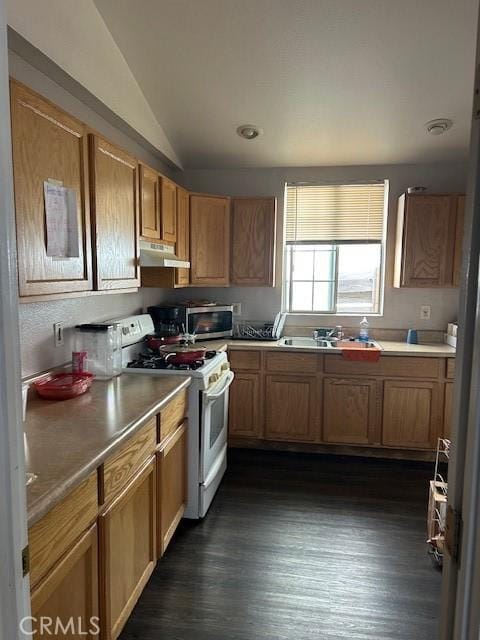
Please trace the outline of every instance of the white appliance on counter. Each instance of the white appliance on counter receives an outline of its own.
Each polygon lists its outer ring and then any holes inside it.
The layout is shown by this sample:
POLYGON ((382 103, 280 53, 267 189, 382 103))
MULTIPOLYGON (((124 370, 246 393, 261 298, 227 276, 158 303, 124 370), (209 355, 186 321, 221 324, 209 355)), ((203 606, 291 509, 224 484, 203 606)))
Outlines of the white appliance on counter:
POLYGON ((167 365, 158 358, 151 358, 144 340, 146 335, 154 333, 153 321, 149 313, 116 320, 121 325, 122 341, 122 370, 130 374, 191 376, 192 380, 189 389, 188 426, 187 431, 188 453, 188 463, 187 502, 184 518, 199 519, 205 516, 227 468, 227 445, 229 388, 234 378, 225 352, 208 352, 206 361, 188 369, 167 365))

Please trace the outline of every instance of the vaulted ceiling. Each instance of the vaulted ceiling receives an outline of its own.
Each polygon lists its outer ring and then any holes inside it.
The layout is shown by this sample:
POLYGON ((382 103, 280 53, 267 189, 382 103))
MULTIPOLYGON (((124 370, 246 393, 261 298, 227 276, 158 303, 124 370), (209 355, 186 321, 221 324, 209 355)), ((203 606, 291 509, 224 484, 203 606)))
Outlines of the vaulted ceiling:
POLYGON ((140 0, 94 0, 97 7, 126 60, 155 115, 185 167, 198 168, 405 163, 464 159, 468 147, 472 101, 478 0, 140 0), (426 135, 425 122, 442 117, 453 119, 453 127, 441 136, 426 135), (236 136, 236 127, 247 122, 263 127, 264 135, 251 142, 236 136))

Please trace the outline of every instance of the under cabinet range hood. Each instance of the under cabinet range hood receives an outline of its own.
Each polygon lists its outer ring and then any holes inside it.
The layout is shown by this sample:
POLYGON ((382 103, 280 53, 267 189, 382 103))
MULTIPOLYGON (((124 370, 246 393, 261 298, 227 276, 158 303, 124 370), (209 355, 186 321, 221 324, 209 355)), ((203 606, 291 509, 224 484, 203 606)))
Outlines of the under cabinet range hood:
POLYGON ((139 246, 140 248, 140 267, 165 267, 190 268, 190 262, 181 259, 175 255, 173 246, 165 244, 140 240, 139 246))

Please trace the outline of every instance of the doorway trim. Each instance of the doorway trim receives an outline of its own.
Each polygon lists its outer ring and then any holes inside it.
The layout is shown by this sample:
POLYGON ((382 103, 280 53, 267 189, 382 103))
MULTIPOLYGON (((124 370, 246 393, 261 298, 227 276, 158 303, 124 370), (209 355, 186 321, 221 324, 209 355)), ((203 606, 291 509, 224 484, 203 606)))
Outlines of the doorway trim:
POLYGON ((13 182, 11 153, 6 9, 4 0, 0 0, 0 219, 2 231, 0 235, 0 594, 0 640, 10 640, 29 637, 27 625, 24 633, 18 623, 30 614, 29 589, 28 576, 23 576, 22 551, 27 545, 25 466, 21 403, 21 377, 18 318, 15 229, 13 195, 13 182))

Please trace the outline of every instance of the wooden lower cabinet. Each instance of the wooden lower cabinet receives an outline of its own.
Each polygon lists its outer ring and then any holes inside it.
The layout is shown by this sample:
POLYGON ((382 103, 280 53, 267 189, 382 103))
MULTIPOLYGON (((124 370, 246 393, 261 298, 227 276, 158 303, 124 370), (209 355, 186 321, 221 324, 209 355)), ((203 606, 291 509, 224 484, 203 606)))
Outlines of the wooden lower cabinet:
POLYGON ((155 566, 157 557, 156 548, 156 479, 155 458, 152 458, 137 474, 99 517, 100 535, 100 603, 102 640, 114 640, 120 633, 155 566))
POLYGON ((98 603, 98 555, 97 526, 93 525, 72 547, 34 589, 31 594, 32 630, 36 637, 49 635, 67 640, 79 639, 84 637, 97 638, 99 630, 98 603))
POLYGON ((229 435, 235 437, 263 438, 263 433, 261 395, 261 376, 259 373, 241 372, 236 372, 234 380, 230 388, 229 411, 229 435))
POLYGON ((266 414, 265 439, 270 440, 284 440, 294 442, 308 442, 315 441, 318 422, 318 413, 317 409, 320 405, 320 388, 316 376, 286 375, 266 375, 265 380, 265 402, 266 414))
POLYGON ((382 444, 387 446, 416 449, 434 449, 437 437, 441 432, 441 413, 440 385, 436 382, 412 380, 385 380, 384 385, 382 436, 382 444))
POLYGON ((443 437, 451 439, 452 433, 453 393, 454 391, 454 382, 447 382, 445 385, 444 413, 443 437))
POLYGON ((331 443, 354 444, 374 444, 379 442, 378 391, 377 380, 357 378, 337 378, 329 377, 324 379, 323 404, 323 441, 331 443))
POLYGON ((187 423, 185 422, 162 444, 160 449, 157 453, 157 491, 158 499, 157 522, 157 553, 159 558, 164 553, 185 511, 187 492, 187 423))

